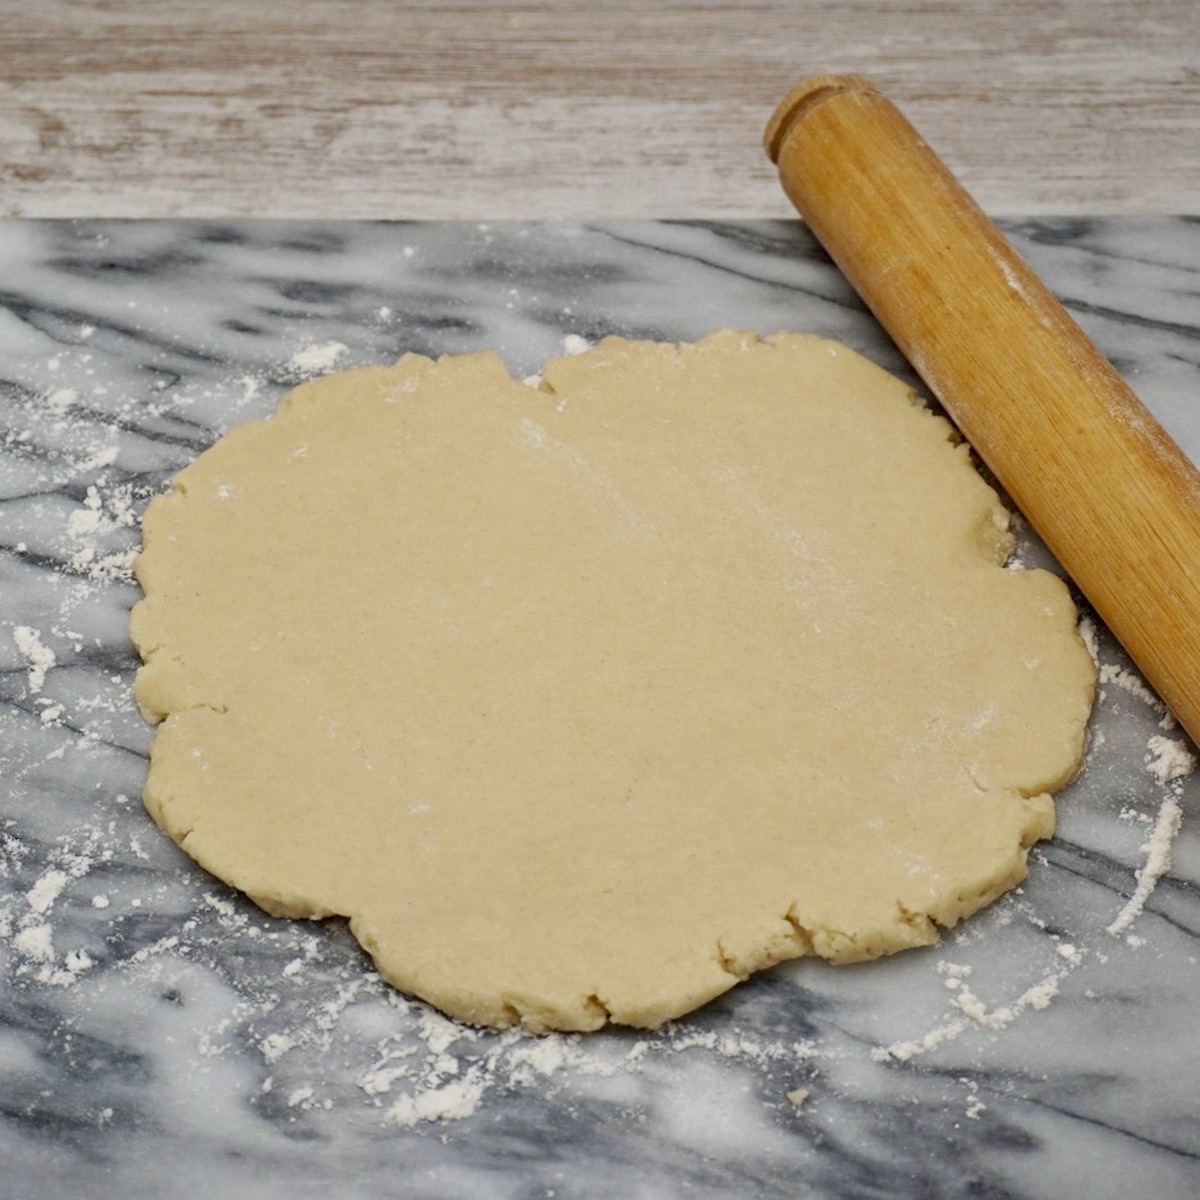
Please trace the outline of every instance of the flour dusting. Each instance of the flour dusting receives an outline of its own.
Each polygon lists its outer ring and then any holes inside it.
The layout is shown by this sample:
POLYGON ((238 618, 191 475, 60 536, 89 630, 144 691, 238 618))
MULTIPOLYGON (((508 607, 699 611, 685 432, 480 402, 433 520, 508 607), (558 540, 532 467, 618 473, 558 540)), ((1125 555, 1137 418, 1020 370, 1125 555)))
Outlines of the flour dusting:
POLYGON ((591 348, 592 344, 588 339, 578 334, 568 333, 562 337, 561 342, 562 349, 565 355, 573 357, 582 354, 591 348))
POLYGON ((1151 837, 1141 848, 1146 857, 1145 862, 1136 872, 1136 889, 1107 930, 1112 936, 1120 935, 1137 919, 1158 882, 1171 866, 1173 843, 1182 823, 1182 811, 1178 799, 1172 795, 1163 801, 1151 837))
POLYGON ((15 645, 28 664, 27 676, 29 693, 34 694, 41 692, 48 673, 58 663, 54 652, 43 643, 39 631, 29 626, 20 625, 13 627, 12 636, 15 645))
MULTIPOLYGON (((1184 781, 1194 773, 1197 766, 1196 758, 1183 739, 1154 734, 1148 739, 1145 760, 1146 770, 1165 793, 1158 810, 1149 839, 1139 848, 1145 859, 1136 871, 1134 890, 1107 929, 1108 934, 1119 936, 1125 933, 1141 914, 1160 879, 1171 869, 1173 845, 1182 825, 1183 811, 1180 802, 1184 781)), ((1106 678, 1117 680, 1121 686, 1166 716, 1159 724, 1161 728, 1173 728, 1173 723, 1161 702, 1131 672, 1108 672, 1106 678)))
POLYGON ((1100 656, 1097 632, 1094 621, 1086 615, 1080 618, 1077 628, 1081 639, 1093 663, 1099 668, 1100 662, 1100 656))
POLYGON ((934 1050, 973 1029, 995 1033, 1005 1030, 1029 1010, 1044 1010, 1059 993, 1060 985, 1070 972, 1082 963, 1083 957, 1072 945, 1067 955, 1058 954, 1068 962, 1050 968, 1040 979, 1027 987, 1011 1001, 991 1006, 966 983, 974 969, 968 965, 939 960, 936 967, 950 993, 949 1006, 957 1012, 941 1021, 919 1038, 894 1042, 889 1045, 874 1047, 870 1056, 877 1062, 905 1062, 934 1050))
POLYGON ((1166 709, 1162 702, 1134 671, 1114 663, 1107 663, 1100 666, 1098 680, 1101 685, 1114 684, 1132 696, 1158 711, 1165 713, 1166 709))
POLYGON ((1182 739, 1174 739, 1159 735, 1154 735, 1148 740, 1147 768, 1161 786, 1183 778, 1193 773, 1196 768, 1196 759, 1182 739))
POLYGON ((50 909, 69 881, 69 875, 64 871, 50 868, 40 877, 26 894, 26 903, 36 914, 43 915, 50 909))
POLYGON ((12 946, 17 953, 36 962, 48 962, 54 960, 53 932, 51 927, 47 922, 25 926, 12 938, 12 946))
POLYGON ((288 364, 293 370, 305 374, 317 374, 331 370, 347 351, 346 344, 336 341, 331 341, 326 343, 310 345, 299 350, 290 357, 288 364))

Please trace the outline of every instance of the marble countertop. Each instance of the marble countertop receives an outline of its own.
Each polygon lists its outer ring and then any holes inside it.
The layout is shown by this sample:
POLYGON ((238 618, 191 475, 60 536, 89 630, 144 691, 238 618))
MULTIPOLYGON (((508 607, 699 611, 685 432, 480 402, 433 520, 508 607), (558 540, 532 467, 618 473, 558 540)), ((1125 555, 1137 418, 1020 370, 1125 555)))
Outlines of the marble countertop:
MULTIPOLYGON (((269 412, 287 387, 324 369, 492 346, 523 376, 574 342, 608 333, 687 340, 728 324, 768 334, 784 327, 835 336, 902 374, 906 366, 799 223, 391 224, 226 221, 8 222, 0 224, 0 960, 0 1195, 89 1197, 617 1197, 1192 1197, 1200 1192, 1200 842, 1191 749, 1103 629, 1089 618, 1103 679, 1085 770, 1060 796, 1058 836, 1034 851, 1026 884, 927 949, 852 968, 799 960, 765 973, 664 1031, 537 1037, 462 1028, 381 984, 343 926, 274 920, 203 873, 158 831, 139 805, 150 733, 130 701, 136 660, 126 636, 138 516, 149 496, 231 424, 269 412)), ((1200 224, 1185 219, 1131 218, 1010 220, 1011 237, 1195 461, 1200 461, 1200 224)), ((1023 532, 1022 557, 1048 564, 1044 549, 1023 532)))

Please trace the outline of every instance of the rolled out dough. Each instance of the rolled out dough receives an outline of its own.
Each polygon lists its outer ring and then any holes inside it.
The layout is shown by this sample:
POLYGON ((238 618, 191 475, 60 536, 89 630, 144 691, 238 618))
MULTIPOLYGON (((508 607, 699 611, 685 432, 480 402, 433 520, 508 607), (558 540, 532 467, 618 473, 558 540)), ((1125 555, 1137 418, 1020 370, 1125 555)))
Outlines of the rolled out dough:
POLYGON ((344 916, 386 980, 470 1023, 589 1030, 609 1020, 649 1028, 696 1008, 759 968, 802 954, 848 963, 923 944, 1021 880, 1029 845, 1053 832, 1051 796, 1079 767, 1095 677, 1066 587, 1051 573, 1001 567, 1011 545, 1007 515, 944 420, 927 412, 905 386, 843 346, 813 337, 722 332, 685 346, 607 339, 586 354, 547 363, 540 388, 514 381, 490 352, 348 371, 296 388, 272 418, 234 428, 147 508, 132 632, 143 659, 135 695, 156 729, 144 799, 152 816, 196 861, 276 915, 344 916))

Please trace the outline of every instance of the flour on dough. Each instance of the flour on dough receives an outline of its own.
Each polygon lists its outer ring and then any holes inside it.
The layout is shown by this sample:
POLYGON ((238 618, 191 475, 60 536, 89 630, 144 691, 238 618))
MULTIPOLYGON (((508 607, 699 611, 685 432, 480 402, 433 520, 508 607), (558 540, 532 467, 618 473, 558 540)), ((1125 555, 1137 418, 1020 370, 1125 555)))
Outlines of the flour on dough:
POLYGON ((843 346, 813 337, 720 332, 688 346, 606 339, 591 351, 548 363, 537 389, 512 379, 490 352, 347 371, 296 388, 272 418, 237 427, 176 478, 146 511, 132 634, 143 659, 135 695, 156 729, 144 802, 154 818, 197 862, 277 915, 344 916, 387 980, 466 1022, 587 1031, 610 1021, 653 1028, 706 1002, 756 970, 802 954, 848 963, 924 944, 1022 879, 1028 846, 1053 832, 1052 792, 1072 777, 1080 762, 1095 677, 1065 584, 1046 572, 1001 568, 1011 544, 1007 515, 945 420, 927 412, 905 386, 843 346))

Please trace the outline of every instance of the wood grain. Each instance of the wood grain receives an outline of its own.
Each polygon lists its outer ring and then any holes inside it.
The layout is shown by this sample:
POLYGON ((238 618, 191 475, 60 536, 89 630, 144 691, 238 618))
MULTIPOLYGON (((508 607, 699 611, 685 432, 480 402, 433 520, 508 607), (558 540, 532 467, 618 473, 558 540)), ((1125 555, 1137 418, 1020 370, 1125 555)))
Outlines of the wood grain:
POLYGON ((31 216, 293 216, 358 218, 735 217, 792 215, 759 143, 762 127, 779 99, 803 76, 830 71, 866 74, 898 102, 982 204, 992 212, 1195 212, 1200 206, 1200 30, 1194 0, 858 0, 755 3, 420 3, 210 0, 5 3, 0 10, 0 213, 31 216))

